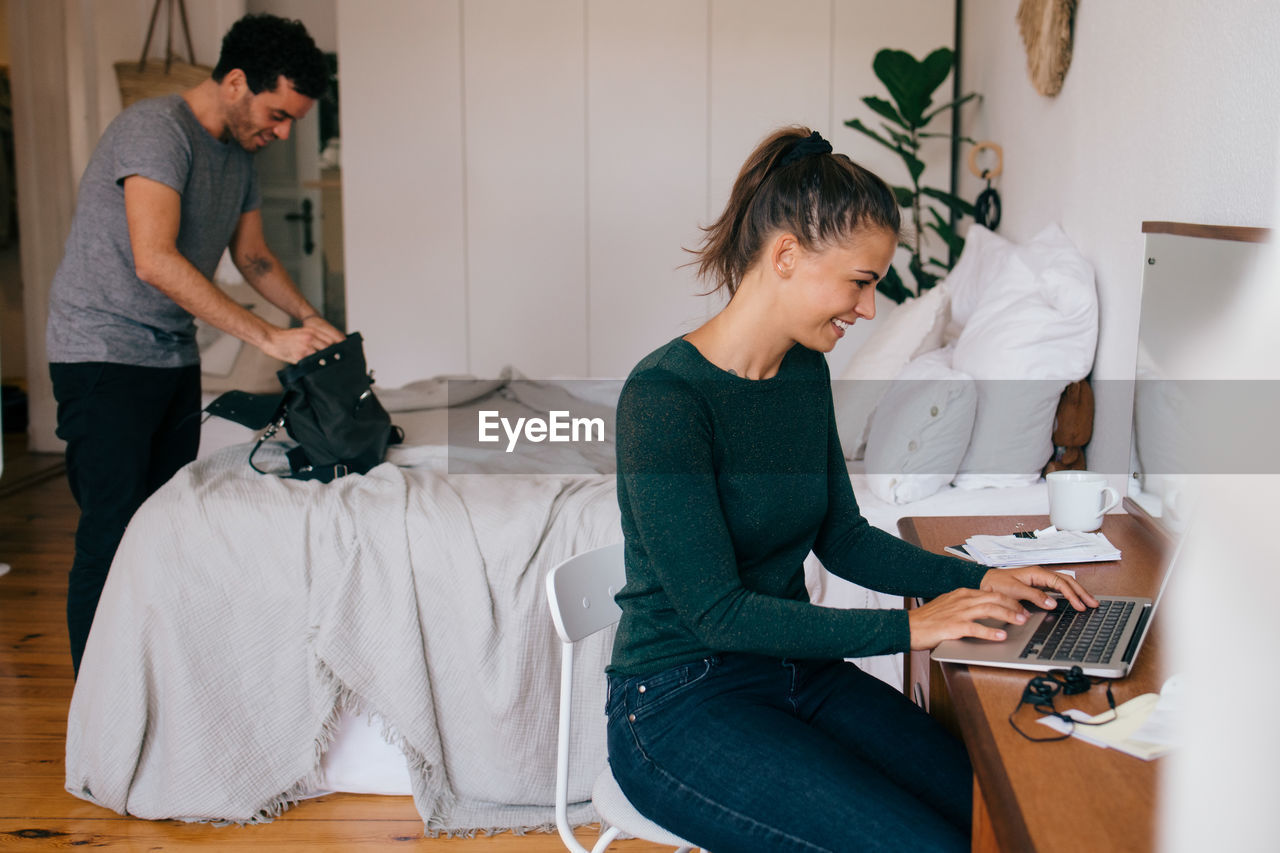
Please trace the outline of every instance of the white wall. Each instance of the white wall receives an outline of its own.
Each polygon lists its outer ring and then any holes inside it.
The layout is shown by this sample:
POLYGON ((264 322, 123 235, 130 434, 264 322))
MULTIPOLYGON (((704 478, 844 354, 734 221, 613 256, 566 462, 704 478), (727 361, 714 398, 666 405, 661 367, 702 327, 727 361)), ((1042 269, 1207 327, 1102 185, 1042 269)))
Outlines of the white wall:
MULTIPOLYGON (((1080 3, 1075 22, 1073 59, 1061 93, 1054 99, 1037 94, 1027 78, 1025 53, 1015 23, 1018 0, 973 0, 965 5, 962 79, 966 88, 984 93, 981 109, 967 112, 966 131, 979 139, 994 139, 1004 147, 1004 173, 997 183, 1005 205, 1000 232, 1015 241, 1029 238, 1048 222, 1058 222, 1096 268, 1102 323, 1093 377, 1103 379, 1131 379, 1135 361, 1143 251, 1142 220, 1166 220, 1249 226, 1274 225, 1272 204, 1280 112, 1275 80, 1280 79, 1280 5, 1266 0, 1168 3, 1164 0, 1080 3)), ((1108 396, 1099 400, 1089 464, 1122 473, 1128 464, 1130 402, 1108 396)), ((961 193, 973 198, 982 185, 966 174, 961 193)), ((1205 281, 1206 300, 1213 300, 1213 281, 1205 281)))
MULTIPOLYGON (((510 362, 531 375, 623 376, 643 354, 700 322, 720 305, 718 298, 700 298, 681 247, 697 245, 700 226, 717 216, 742 161, 758 140, 780 124, 809 123, 846 152, 897 182, 905 180, 900 164, 841 123, 852 116, 871 117, 859 98, 883 93, 869 66, 876 50, 889 45, 921 54, 952 42, 952 0, 913 0, 888 5, 870 0, 439 0, 338 1, 349 326, 364 333, 369 360, 386 386, 445 372, 492 373, 510 362)), ((929 159, 934 182, 946 186, 946 146, 941 144, 929 159)), ((837 371, 853 350, 847 344, 831 361, 837 371)))

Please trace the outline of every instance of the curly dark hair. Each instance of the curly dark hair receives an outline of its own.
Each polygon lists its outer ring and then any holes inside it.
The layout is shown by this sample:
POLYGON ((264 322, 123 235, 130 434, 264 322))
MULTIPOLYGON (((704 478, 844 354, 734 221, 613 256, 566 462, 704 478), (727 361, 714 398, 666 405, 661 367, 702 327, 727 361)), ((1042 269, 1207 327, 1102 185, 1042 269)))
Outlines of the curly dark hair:
POLYGON ((268 90, 274 91, 280 76, 287 78, 298 93, 313 99, 319 99, 328 89, 328 69, 324 56, 300 21, 288 20, 269 14, 249 14, 236 21, 223 38, 219 60, 212 74, 214 81, 221 82, 227 73, 237 68, 244 72, 250 90, 255 94, 268 90))

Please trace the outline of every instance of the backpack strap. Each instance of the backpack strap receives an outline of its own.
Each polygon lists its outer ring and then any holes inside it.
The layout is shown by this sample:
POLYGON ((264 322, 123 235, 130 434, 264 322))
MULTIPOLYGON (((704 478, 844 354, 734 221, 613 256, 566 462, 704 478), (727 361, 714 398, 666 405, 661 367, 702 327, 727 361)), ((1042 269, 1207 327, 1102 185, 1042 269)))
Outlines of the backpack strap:
POLYGON ((311 462, 304 448, 299 445, 285 452, 290 465, 291 473, 288 478, 304 480, 319 480, 325 483, 347 475, 350 471, 345 463, 339 462, 330 465, 314 466, 311 462))
POLYGON ((249 455, 248 461, 251 468, 260 474, 269 474, 255 465, 253 460, 255 455, 264 443, 275 435, 285 423, 285 417, 282 411, 278 417, 265 431, 258 439, 249 455))

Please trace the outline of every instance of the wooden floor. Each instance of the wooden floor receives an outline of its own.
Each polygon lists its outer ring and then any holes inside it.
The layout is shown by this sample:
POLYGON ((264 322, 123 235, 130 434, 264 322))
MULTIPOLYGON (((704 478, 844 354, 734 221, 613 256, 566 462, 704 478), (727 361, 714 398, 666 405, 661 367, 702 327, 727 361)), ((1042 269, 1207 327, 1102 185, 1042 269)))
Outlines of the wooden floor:
MULTIPOLYGON (((66 573, 71 561, 77 513, 57 457, 27 455, 21 445, 6 441, 4 475, 0 479, 0 561, 12 567, 0 580, 0 851, 57 850, 79 847, 156 851, 202 848, 220 851, 363 851, 399 847, 434 851, 540 853, 565 850, 555 834, 537 834, 518 837, 508 834, 472 839, 424 839, 422 823, 409 797, 336 794, 300 803, 270 824, 226 827, 128 818, 76 798, 64 791, 64 743, 67 711, 73 686, 64 610, 66 573)), ((623 841, 610 848, 619 851, 654 851, 670 849, 638 841, 623 841)), ((595 833, 585 829, 580 835, 589 848, 595 833)))

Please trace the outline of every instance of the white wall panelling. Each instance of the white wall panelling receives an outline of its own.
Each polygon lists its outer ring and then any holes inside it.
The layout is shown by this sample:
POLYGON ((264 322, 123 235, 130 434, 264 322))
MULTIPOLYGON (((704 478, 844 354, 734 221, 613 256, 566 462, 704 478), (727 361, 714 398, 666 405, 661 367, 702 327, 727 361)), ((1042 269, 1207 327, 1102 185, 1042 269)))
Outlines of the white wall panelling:
POLYGON ((475 0, 463 4, 467 220, 468 234, 469 360, 472 371, 488 376, 512 362, 529 375, 584 375, 587 368, 586 242, 585 21, 585 0, 475 0))
POLYGON ((338 15, 348 326, 365 336, 367 360, 383 385, 396 386, 423 376, 468 371, 465 200, 463 185, 461 8, 457 0, 400 0, 378 4, 339 0, 338 15))
POLYGON ((663 0, 638 4, 625 0, 592 0, 588 5, 588 98, 589 370, 593 375, 624 377, 639 359, 662 342, 698 325, 706 316, 705 300, 694 296, 699 290, 683 248, 696 245, 701 235, 697 226, 706 220, 708 16, 708 0, 663 0))
POLYGON ((719 215, 743 162, 762 138, 781 125, 803 124, 831 137, 831 0, 792 0, 783 4, 772 0, 711 0, 710 160, 709 217, 719 215))
MULTIPOLYGON (((339 0, 343 98, 349 317, 366 335, 371 361, 387 384, 459 369, 487 376, 510 362, 530 374, 623 376, 644 353, 695 325, 719 306, 719 298, 701 298, 682 249, 698 244, 700 226, 718 214, 744 157, 761 138, 780 124, 809 123, 859 159, 895 166, 840 124, 862 110, 859 97, 879 90, 869 67, 876 49, 892 45, 920 54, 951 41, 952 0, 911 0, 906 11, 872 0, 661 0, 647 4, 615 0, 457 0, 431 4, 430 24, 417 0, 387 0, 374 6, 339 0), (413 80, 394 110, 370 109, 364 99, 391 80, 413 80), (458 216, 466 227, 423 231, 425 214, 440 223, 458 216), (426 195, 418 188, 424 171, 450 190, 426 195), (461 152, 440 157, 441 139, 460 140, 461 152), (446 178, 450 167, 466 174, 459 191, 446 178), (432 156, 404 156, 409 146, 433 148, 432 156), (357 171, 380 176, 375 191, 357 171)), ((836 369, 853 349, 847 344, 832 360, 836 369)), ((932 167, 945 174, 945 154, 932 167)))

